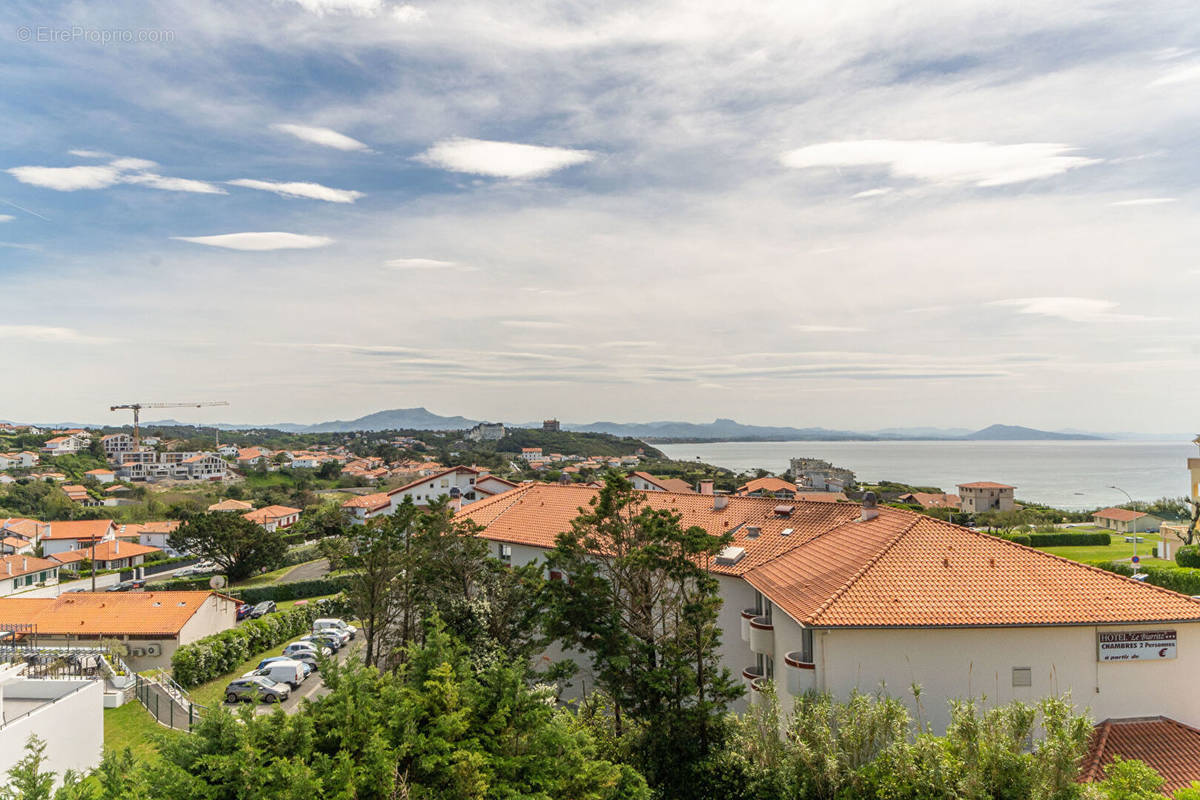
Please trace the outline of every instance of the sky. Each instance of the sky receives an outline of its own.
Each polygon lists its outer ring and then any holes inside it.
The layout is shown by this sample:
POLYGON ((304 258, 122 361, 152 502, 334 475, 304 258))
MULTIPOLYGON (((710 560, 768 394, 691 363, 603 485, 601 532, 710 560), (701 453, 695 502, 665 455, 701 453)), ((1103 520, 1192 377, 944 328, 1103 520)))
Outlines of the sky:
POLYGON ((784 2, 522 2, 354 0, 119 1, 108 3, 5 2, 0 13, 0 363, 7 378, 0 420, 125 422, 112 403, 228 400, 229 408, 183 409, 169 415, 189 422, 313 422, 414 405, 479 419, 686 420, 870 429, 888 426, 1020 424, 1053 429, 1187 431, 1197 427, 1200 342, 1200 191, 1200 18, 1191 2, 1012 2, 1008 0, 788 0, 784 2))

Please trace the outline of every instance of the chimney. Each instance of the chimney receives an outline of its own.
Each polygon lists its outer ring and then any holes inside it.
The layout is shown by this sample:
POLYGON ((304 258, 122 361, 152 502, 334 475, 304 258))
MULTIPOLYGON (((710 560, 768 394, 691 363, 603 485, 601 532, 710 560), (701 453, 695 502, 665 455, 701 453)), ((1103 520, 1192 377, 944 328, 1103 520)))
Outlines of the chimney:
POLYGON ((119 554, 119 549, 120 541, 121 540, 118 539, 114 540, 114 553, 119 554))
POLYGON ((714 481, 709 480, 699 482, 699 493, 702 495, 713 495, 714 491, 714 481))
POLYGON ((12 562, 10 561, 6 561, 7 572, 10 576, 12 573, 12 562))
POLYGON ((27 570, 28 568, 28 559, 25 557, 23 557, 22 562, 22 570, 27 570))
POLYGON ((877 499, 875 493, 869 491, 864 494, 862 502, 862 513, 859 521, 868 521, 878 517, 877 499))
POLYGON ((715 495, 713 502, 713 510, 723 510, 728 504, 728 497, 724 495, 715 495))

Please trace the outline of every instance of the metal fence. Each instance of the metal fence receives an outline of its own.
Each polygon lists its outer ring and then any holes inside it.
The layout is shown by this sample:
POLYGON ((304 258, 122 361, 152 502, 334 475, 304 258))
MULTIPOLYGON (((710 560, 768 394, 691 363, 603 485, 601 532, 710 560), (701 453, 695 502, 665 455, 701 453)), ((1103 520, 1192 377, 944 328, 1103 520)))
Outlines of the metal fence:
POLYGON ((159 723, 176 730, 189 731, 199 720, 204 707, 191 701, 185 690, 167 675, 161 674, 154 678, 147 677, 140 675, 136 675, 135 693, 138 700, 159 723))

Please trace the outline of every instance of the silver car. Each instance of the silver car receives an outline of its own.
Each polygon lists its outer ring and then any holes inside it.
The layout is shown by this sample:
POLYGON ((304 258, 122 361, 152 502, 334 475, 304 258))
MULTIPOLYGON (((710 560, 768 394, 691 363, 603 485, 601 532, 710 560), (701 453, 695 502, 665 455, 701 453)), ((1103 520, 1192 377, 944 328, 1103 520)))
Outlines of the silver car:
POLYGON ((287 684, 280 683, 266 677, 254 676, 236 678, 228 684, 225 694, 226 701, 231 704, 241 701, 258 701, 280 703, 288 699, 290 695, 290 689, 287 684))

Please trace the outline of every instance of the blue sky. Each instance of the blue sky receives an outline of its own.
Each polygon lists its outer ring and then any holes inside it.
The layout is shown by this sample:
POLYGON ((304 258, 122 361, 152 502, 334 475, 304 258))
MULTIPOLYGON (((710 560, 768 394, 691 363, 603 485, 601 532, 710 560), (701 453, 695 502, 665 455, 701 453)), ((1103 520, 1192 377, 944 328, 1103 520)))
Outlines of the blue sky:
POLYGON ((191 0, 153 3, 9 3, 0 8, 0 119, 0 341, 8 374, 23 390, 5 396, 0 419, 106 419, 112 402, 226 399, 232 408, 190 412, 194 421, 310 421, 413 405, 480 418, 593 420, 733 417, 747 422, 848 427, 1011 424, 1173 432, 1194 425, 1200 344, 1196 126, 1200 121, 1200 21, 1186 3, 833 2, 695 3, 396 2, 392 0, 191 0))

